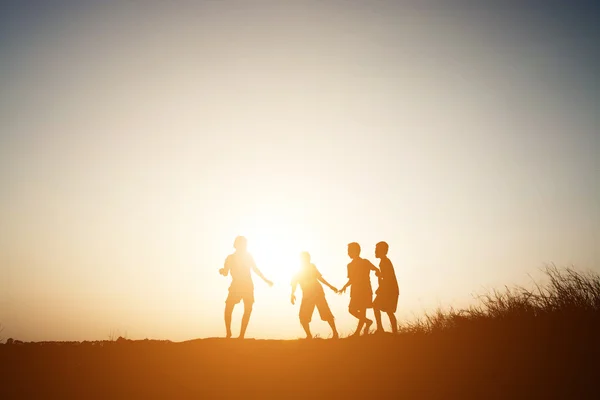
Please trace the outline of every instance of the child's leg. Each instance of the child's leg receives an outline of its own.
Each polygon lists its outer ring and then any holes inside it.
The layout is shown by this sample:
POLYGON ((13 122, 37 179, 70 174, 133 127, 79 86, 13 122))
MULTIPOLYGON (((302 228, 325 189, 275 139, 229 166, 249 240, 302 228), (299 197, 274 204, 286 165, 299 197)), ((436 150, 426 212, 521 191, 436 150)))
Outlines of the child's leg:
POLYGON ((239 338, 242 339, 245 337, 245 333, 250 319, 253 308, 253 302, 248 302, 244 301, 244 313, 242 317, 242 321, 241 325, 240 334, 239 338))
POLYGON ((307 336, 307 339, 312 339, 312 335, 310 329, 309 322, 305 321, 306 320, 301 320, 300 322, 307 336))
POLYGON ((357 318, 358 319, 358 323, 357 328, 353 336, 357 336, 361 334, 360 333, 366 321, 365 322, 364 314, 365 310, 355 309, 354 310, 350 310, 350 314, 357 318))
POLYGON ((225 307, 224 316, 225 323, 226 329, 226 338, 231 338, 232 335, 231 330, 231 326, 232 314, 234 307, 235 304, 231 302, 227 302, 225 307))
POLYGON ((332 338, 336 339, 340 337, 339 336, 334 319, 333 318, 327 321, 330 326, 332 330, 332 338))
POLYGON ((314 309, 316 305, 314 298, 303 295, 302 302, 300 306, 300 310, 299 315, 300 322, 307 336, 307 339, 312 339, 312 335, 309 324, 311 322, 313 313, 314 313, 314 309))
POLYGON ((380 332, 384 332, 384 330, 381 319, 381 312, 378 308, 374 308, 374 313, 377 326, 377 331, 380 332))
POLYGON ((393 333, 397 333, 398 328, 397 324, 397 320, 394 313, 392 312, 387 312, 388 317, 389 317, 392 330, 393 333))
POLYGON ((364 319, 365 323, 365 327, 364 334, 368 334, 371 326, 373 323, 373 321, 367 318, 366 315, 366 310, 365 308, 364 315, 365 315, 364 319))
POLYGON ((328 322, 332 330, 332 337, 336 340, 339 336, 336 327, 334 317, 324 295, 316 299, 316 306, 318 309, 320 316, 322 320, 328 322))

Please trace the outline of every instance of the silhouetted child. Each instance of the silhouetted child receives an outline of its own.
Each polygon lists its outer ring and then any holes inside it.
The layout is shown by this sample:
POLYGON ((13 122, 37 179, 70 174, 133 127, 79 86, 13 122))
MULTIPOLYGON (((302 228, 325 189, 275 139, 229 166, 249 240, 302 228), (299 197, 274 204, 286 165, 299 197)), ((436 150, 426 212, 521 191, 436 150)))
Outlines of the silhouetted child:
POLYGON ((333 339, 339 338, 333 315, 326 300, 324 291, 321 282, 337 293, 339 291, 326 281, 316 267, 311 261, 309 252, 301 252, 301 266, 300 270, 295 276, 292 281, 291 303, 295 304, 295 293, 298 283, 302 290, 302 300, 299 315, 300 322, 307 335, 307 339, 312 339, 312 335, 310 329, 310 324, 315 307, 316 307, 322 320, 328 322, 332 330, 333 339))
POLYGON ((353 336, 359 336, 364 324, 365 328, 364 334, 368 334, 370 326, 374 322, 366 317, 366 310, 372 307, 372 289, 370 279, 370 271, 380 272, 370 261, 360 257, 361 248, 358 243, 353 242, 348 245, 348 254, 352 261, 347 265, 348 277, 348 281, 341 290, 343 293, 347 287, 351 286, 349 309, 350 314, 358 319, 358 323, 357 328, 353 336))
POLYGON ((393 265, 387 256, 389 245, 385 242, 380 242, 376 244, 375 253, 375 257, 380 259, 380 263, 379 284, 376 293, 376 297, 373 303, 373 307, 376 320, 378 333, 384 332, 381 320, 381 312, 386 312, 389 318, 393 333, 397 333, 397 321, 394 314, 397 309, 399 290, 398 284, 393 265))
POLYGON ((247 242, 246 238, 242 236, 238 236, 234 242, 235 252, 226 258, 224 267, 218 271, 225 277, 231 272, 232 281, 230 286, 225 308, 224 316, 226 328, 226 337, 231 338, 231 323, 232 313, 235 305, 243 300, 244 304, 244 313, 242 319, 240 334, 239 338, 243 340, 248 325, 252 310, 254 301, 254 287, 251 274, 252 270, 271 287, 272 282, 265 278, 261 271, 257 268, 253 258, 247 250, 247 242))

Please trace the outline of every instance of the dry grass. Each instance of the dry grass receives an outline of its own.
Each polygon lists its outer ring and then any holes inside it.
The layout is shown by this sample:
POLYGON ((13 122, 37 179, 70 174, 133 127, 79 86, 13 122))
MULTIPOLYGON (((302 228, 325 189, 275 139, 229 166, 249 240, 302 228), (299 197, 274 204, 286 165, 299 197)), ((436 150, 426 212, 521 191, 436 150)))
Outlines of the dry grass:
POLYGON ((506 287, 502 290, 494 290, 478 297, 479 304, 460 310, 451 309, 447 310, 439 309, 432 313, 428 313, 415 321, 399 325, 399 333, 436 333, 465 328, 471 329, 484 328, 523 329, 529 326, 552 323, 577 329, 582 324, 600 326, 600 275, 590 272, 581 272, 572 268, 560 269, 555 266, 549 266, 543 270, 548 281, 543 284, 536 283, 532 289, 517 286, 512 288, 506 287))

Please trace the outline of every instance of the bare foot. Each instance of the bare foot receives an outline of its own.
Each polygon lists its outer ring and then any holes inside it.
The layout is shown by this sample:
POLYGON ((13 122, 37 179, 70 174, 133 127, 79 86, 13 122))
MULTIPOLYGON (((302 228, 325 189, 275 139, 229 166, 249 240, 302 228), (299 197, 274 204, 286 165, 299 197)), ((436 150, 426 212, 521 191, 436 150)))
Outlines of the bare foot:
POLYGON ((226 339, 230 339, 232 335, 231 332, 228 332, 226 335, 226 339))
POLYGON ((332 336, 332 339, 339 339, 339 335, 338 332, 334 332, 332 336))

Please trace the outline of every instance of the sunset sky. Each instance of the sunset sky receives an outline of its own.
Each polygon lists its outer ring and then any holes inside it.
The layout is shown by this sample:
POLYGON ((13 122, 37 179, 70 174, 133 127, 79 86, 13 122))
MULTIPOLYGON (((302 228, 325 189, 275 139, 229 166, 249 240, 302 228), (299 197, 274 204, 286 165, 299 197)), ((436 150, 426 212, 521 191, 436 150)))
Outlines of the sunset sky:
MULTIPOLYGON (((289 304, 289 279, 299 264, 298 253, 306 249, 327 280, 340 288, 346 281, 346 244, 355 240, 363 246, 363 256, 378 264, 372 252, 377 241, 387 240, 400 285, 399 320, 411 319, 437 307, 470 305, 475 294, 507 284, 529 284, 547 262, 600 272, 600 59, 598 7, 540 6, 549 2, 492 1, 473 9, 452 1, 199 1, 195 2, 109 1, 15 2, 0 11, 0 322, 6 329, 0 336, 26 340, 106 340, 112 331, 133 338, 184 340, 225 335, 222 317, 229 279, 218 274, 237 234, 246 235, 259 268, 276 283, 272 289, 255 277, 256 301, 247 336, 259 338, 295 338, 303 336, 296 306, 289 304)), ((348 297, 325 290, 341 334, 352 332, 356 320, 347 313, 348 297)), ((312 331, 327 337, 330 328, 314 314, 312 331)), ((238 331, 242 309, 239 305, 234 314, 234 335, 238 331)))

